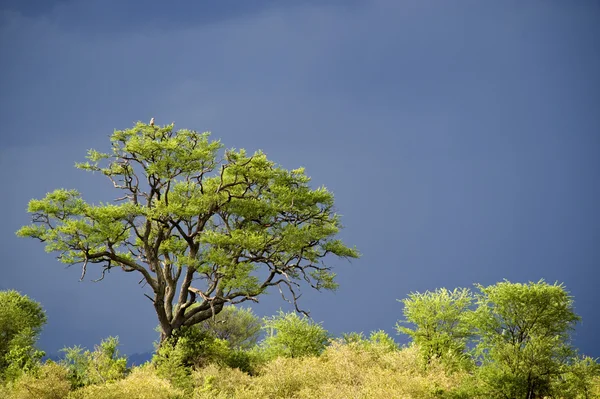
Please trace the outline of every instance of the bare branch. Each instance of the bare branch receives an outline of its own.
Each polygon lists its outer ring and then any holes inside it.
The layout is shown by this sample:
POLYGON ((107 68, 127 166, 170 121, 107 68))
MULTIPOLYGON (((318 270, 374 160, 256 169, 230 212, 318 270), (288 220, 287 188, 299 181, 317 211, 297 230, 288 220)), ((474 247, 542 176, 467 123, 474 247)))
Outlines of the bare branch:
POLYGON ((105 272, 110 270, 111 266, 111 264, 110 260, 109 260, 107 265, 104 267, 103 268, 101 277, 95 280, 91 280, 94 282, 98 282, 104 279, 105 275, 105 272))
POLYGON ((80 279, 80 281, 83 281, 84 278, 86 273, 88 261, 87 257, 86 257, 83 264, 82 269, 82 273, 80 279))

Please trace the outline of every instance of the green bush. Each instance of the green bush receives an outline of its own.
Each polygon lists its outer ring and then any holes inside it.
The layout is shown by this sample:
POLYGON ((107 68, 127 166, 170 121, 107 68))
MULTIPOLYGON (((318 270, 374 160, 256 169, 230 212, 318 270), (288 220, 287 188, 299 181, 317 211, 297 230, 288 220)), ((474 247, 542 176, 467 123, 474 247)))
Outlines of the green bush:
POLYGON ((0 291, 0 382, 14 380, 24 372, 30 371, 39 365, 39 360, 44 356, 44 352, 37 350, 35 344, 43 326, 46 322, 46 316, 40 304, 32 299, 13 290, 0 291))
POLYGON ((94 351, 84 350, 78 346, 63 349, 65 356, 61 363, 68 371, 68 375, 73 388, 77 388, 93 384, 98 384, 115 381, 124 378, 128 372, 127 365, 127 358, 120 355, 117 348, 119 344, 118 337, 109 337, 101 341, 100 345, 95 347, 94 351))
POLYGON ((257 365, 260 363, 260 359, 255 356, 255 352, 243 350, 231 350, 225 361, 226 365, 231 368, 235 368, 239 369, 244 372, 250 374, 256 374, 257 365))
POLYGON ((200 368, 212 363, 226 365, 231 354, 231 350, 227 341, 216 338, 207 331, 196 326, 180 329, 174 337, 162 343, 154 356, 152 361, 155 366, 159 376, 167 379, 176 387, 189 391, 193 388, 190 376, 193 369, 200 368))
POLYGON ((358 333, 354 332, 346 334, 342 334, 342 337, 339 342, 347 345, 376 353, 386 353, 399 350, 398 344, 383 330, 372 331, 368 339, 366 338, 363 333, 358 333))
POLYGON ((295 313, 285 313, 281 311, 276 316, 264 319, 264 329, 267 330, 267 336, 261 344, 261 348, 269 360, 278 357, 286 357, 293 358, 309 356, 316 356, 323 352, 327 345, 330 339, 329 333, 319 324, 313 322, 308 318, 304 316, 300 317, 295 313))

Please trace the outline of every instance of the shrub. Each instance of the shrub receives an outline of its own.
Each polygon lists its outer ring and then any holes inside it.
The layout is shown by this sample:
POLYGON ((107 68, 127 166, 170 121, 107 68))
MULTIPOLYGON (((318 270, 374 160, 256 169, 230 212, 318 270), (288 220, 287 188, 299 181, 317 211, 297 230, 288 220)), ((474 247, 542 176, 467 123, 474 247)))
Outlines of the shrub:
POLYGON ((127 358, 124 356, 120 356, 118 349, 118 337, 110 337, 101 341, 100 345, 95 347, 94 351, 85 350, 78 346, 62 349, 65 354, 65 358, 60 363, 66 367, 73 388, 76 388, 89 385, 115 381, 124 378, 127 372, 127 358))
POLYGON ((46 322, 46 315, 39 303, 13 290, 0 291, 0 380, 10 381, 16 379, 24 372, 30 371, 39 366, 39 361, 45 353, 36 349, 35 345, 42 327, 46 322))
POLYGON ((193 372, 194 388, 192 399, 213 399, 236 398, 251 393, 252 377, 240 370, 224 368, 214 364, 193 372))
POLYGON ((285 313, 280 310, 279 314, 271 318, 264 318, 264 329, 268 330, 268 335, 262 343, 261 347, 269 360, 280 356, 292 358, 310 356, 317 356, 324 350, 330 338, 329 333, 319 324, 313 322, 305 316, 301 317, 294 313, 285 313))
POLYGON ((168 381, 157 376, 152 366, 135 367, 127 378, 117 381, 96 385, 89 385, 71 393, 67 399, 183 399, 185 395, 183 391, 172 386, 168 381))
POLYGON ((434 359, 425 372, 422 367, 422 359, 418 348, 414 347, 397 350, 384 351, 374 346, 345 345, 339 342, 335 342, 319 356, 307 356, 292 358, 278 357, 265 364, 259 375, 250 376, 238 370, 231 370, 212 365, 196 371, 192 374, 196 388, 193 392, 193 399, 222 399, 229 398, 244 399, 267 398, 272 399, 295 398, 303 399, 382 398, 422 399, 441 398, 459 398, 461 394, 461 383, 467 376, 461 373, 447 374, 442 363, 434 359))
POLYGON ((343 334, 339 342, 353 347, 362 349, 376 353, 386 353, 399 350, 398 344, 383 330, 379 330, 371 332, 371 333, 368 339, 361 333, 351 332, 353 333, 343 334))
POLYGON ((187 328, 183 328, 179 330, 177 335, 166 341, 164 341, 153 357, 153 362, 159 376, 167 379, 176 387, 189 391, 193 389, 192 382, 190 377, 192 370, 214 363, 222 365, 227 365, 229 358, 233 364, 241 360, 231 356, 232 352, 227 341, 216 338, 206 330, 194 326, 187 328))
POLYGON ((68 378, 68 371, 62 366, 53 362, 47 362, 34 372, 26 373, 13 383, 6 387, 3 397, 7 397, 11 399, 64 399, 68 394, 71 388, 70 382, 68 378))

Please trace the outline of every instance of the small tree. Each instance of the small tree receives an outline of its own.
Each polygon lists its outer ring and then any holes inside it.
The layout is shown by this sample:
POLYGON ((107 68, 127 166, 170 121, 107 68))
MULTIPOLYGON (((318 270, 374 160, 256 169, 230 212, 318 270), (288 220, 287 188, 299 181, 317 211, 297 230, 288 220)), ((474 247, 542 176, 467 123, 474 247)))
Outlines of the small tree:
POLYGON ((138 272, 151 291, 148 297, 152 302, 162 331, 161 341, 171 337, 175 330, 197 324, 220 312, 225 304, 255 300, 270 287, 275 286, 287 294, 298 310, 298 291, 301 281, 316 289, 335 289, 334 274, 324 260, 329 254, 344 258, 357 258, 359 253, 334 238, 341 226, 339 216, 335 214, 333 195, 323 187, 312 190, 302 168, 290 171, 275 165, 260 151, 249 156, 244 150, 227 150, 220 156, 222 145, 217 141, 209 141, 209 134, 186 130, 175 130, 173 125, 159 126, 137 123, 133 128, 115 131, 111 137, 111 152, 88 151, 88 162, 76 164, 79 169, 104 174, 121 194, 114 203, 93 205, 84 201, 76 190, 58 189, 40 200, 30 200, 28 210, 33 216, 33 224, 17 231, 18 236, 36 238, 46 243, 46 251, 58 252, 58 260, 68 264, 82 264, 82 280, 89 264, 101 265, 101 280, 109 269, 117 267, 126 272, 138 272))
POLYGON ((117 348, 119 344, 118 337, 109 337, 101 341, 100 345, 95 347, 94 351, 84 350, 78 346, 62 349, 66 356, 60 362, 68 371, 68 376, 73 388, 77 388, 93 384, 98 384, 115 381, 124 378, 127 372, 127 360, 126 356, 121 356, 117 348))
POLYGON ((315 323, 305 316, 299 316, 295 313, 285 313, 281 310, 276 316, 264 319, 264 328, 267 332, 267 336, 263 342, 262 347, 268 358, 283 357, 295 358, 307 356, 317 356, 321 354, 329 342, 330 336, 328 332, 319 324, 315 323))
POLYGON ((13 290, 0 291, 0 380, 7 379, 12 380, 22 373, 38 365, 40 359, 44 356, 44 352, 37 350, 35 346, 42 327, 46 322, 46 315, 39 303, 13 290))
POLYGON ((411 293, 408 298, 401 301, 404 305, 403 313, 406 318, 395 325, 398 332, 409 335, 418 347, 427 364, 435 357, 450 361, 463 358, 469 339, 472 335, 471 327, 467 321, 473 301, 472 295, 468 289, 456 289, 452 291, 442 288, 432 292, 418 293, 411 293), (407 327, 406 324, 411 324, 415 327, 407 327))
POLYGON ((570 334, 579 318, 574 312, 572 299, 563 286, 558 284, 550 285, 541 280, 537 283, 519 284, 506 281, 486 287, 477 285, 480 292, 476 295, 478 307, 473 316, 473 322, 478 331, 479 338, 476 353, 481 364, 480 373, 486 396, 492 398, 520 398, 527 399, 553 395, 555 390, 553 384, 568 372, 568 365, 576 354, 569 342, 570 334))
POLYGON ((259 338, 262 327, 261 320, 254 314, 250 308, 244 308, 232 306, 227 306, 217 315, 213 318, 209 318, 200 324, 200 328, 208 332, 217 338, 228 341, 231 348, 235 350, 248 350, 255 346, 259 338))

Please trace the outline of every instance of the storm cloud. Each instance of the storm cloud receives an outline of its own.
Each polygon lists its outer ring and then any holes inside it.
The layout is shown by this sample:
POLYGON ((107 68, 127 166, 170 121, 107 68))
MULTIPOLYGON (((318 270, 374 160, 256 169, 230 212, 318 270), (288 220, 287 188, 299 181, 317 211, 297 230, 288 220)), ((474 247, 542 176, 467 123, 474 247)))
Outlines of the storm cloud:
MULTIPOLYGON (((136 276, 114 271, 101 283, 80 282, 77 266, 67 269, 44 251, 41 243, 16 238, 14 232, 28 221, 26 202, 58 187, 77 188, 89 202, 108 201, 116 196, 102 176, 73 169, 89 148, 107 149, 110 132, 155 117, 158 124, 176 123, 176 127, 210 131, 228 147, 264 150, 271 159, 287 168, 305 167, 315 186, 324 185, 333 191, 345 228, 340 236, 363 253, 361 260, 335 263, 340 289, 335 293, 304 292, 303 305, 333 333, 384 329, 391 333, 403 310, 397 301, 412 291, 510 281, 563 281, 576 299, 576 310, 583 318, 574 340, 586 355, 600 356, 597 287, 599 280, 600 204, 600 74, 600 5, 593 1, 569 2, 556 1, 450 2, 378 0, 369 1, 239 2, 177 2, 178 6, 138 1, 6 1, 0 7, 0 173, 4 218, 0 232, 2 275, 0 289, 15 288, 41 302, 49 317, 40 344, 50 354, 75 343, 90 347, 109 335, 119 335, 125 353, 151 350, 156 320, 136 276)), ((269 315, 286 305, 275 291, 253 306, 258 314, 269 315)))

